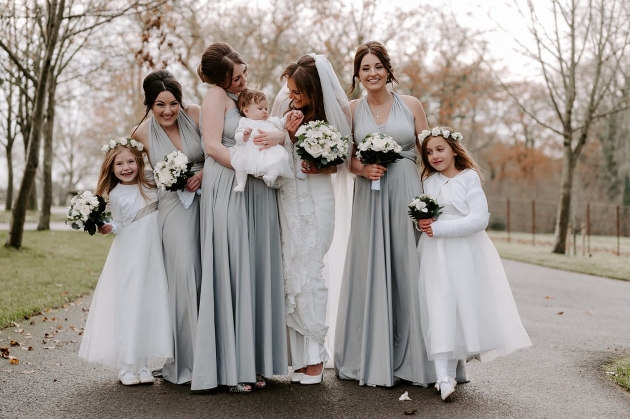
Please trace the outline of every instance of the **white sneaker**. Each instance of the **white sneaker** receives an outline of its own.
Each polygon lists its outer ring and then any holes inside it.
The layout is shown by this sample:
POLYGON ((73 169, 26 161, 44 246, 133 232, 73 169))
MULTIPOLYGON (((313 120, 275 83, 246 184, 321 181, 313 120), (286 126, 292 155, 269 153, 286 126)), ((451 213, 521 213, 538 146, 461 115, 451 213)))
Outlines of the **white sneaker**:
POLYGON ((119 380, 122 384, 126 386, 137 385, 140 383, 138 376, 131 371, 129 370, 120 370, 119 374, 118 375, 119 380))
POLYGON ((140 384, 153 384, 154 382, 154 378, 152 374, 147 367, 141 369, 138 375, 140 384))
POLYGON ((440 392, 442 400, 445 401, 450 396, 454 393, 457 383, 455 379, 450 377, 446 377, 440 381, 435 384, 435 388, 440 392))

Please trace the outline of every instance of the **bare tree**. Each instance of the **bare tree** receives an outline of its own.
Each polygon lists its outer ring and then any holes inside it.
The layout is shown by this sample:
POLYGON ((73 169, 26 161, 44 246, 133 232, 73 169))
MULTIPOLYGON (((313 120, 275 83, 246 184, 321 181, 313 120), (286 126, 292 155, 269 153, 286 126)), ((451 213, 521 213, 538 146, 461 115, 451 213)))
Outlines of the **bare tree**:
MULTIPOLYGON (((24 2, 24 11, 35 11, 32 17, 38 32, 34 32, 31 40, 41 40, 42 53, 25 62, 20 57, 22 43, 8 44, 0 36, 0 48, 6 52, 10 61, 14 63, 26 77, 30 78, 36 86, 34 93, 32 114, 29 119, 30 127, 28 134, 28 149, 26 155, 26 164, 19 191, 13 210, 10 230, 6 245, 17 248, 21 247, 28 199, 32 189, 39 162, 41 131, 45 118, 45 107, 49 94, 49 88, 54 80, 56 64, 63 61, 56 60, 67 43, 77 42, 78 46, 84 42, 79 35, 83 33, 87 33, 123 15, 134 13, 139 9, 146 8, 148 2, 157 7, 157 2, 132 1, 118 2, 114 5, 104 0, 84 0, 83 2, 70 0, 50 0, 42 6, 37 3, 24 2)), ((0 15, 3 30, 8 17, 13 22, 22 21, 13 15, 0 15)), ((72 58, 79 49, 73 49, 72 58)))
POLYGON ((528 22, 528 28, 535 45, 532 49, 519 40, 521 51, 536 62, 545 84, 549 107, 553 110, 555 117, 553 123, 544 120, 523 100, 506 87, 518 105, 537 122, 562 138, 563 157, 561 182, 555 229, 554 253, 565 254, 566 240, 571 213, 571 201, 575 170, 585 145, 592 135, 591 131, 596 120, 628 108, 627 94, 613 96, 612 86, 616 80, 623 76, 622 65, 630 47, 630 27, 627 23, 629 16, 628 3, 622 0, 550 0, 549 10, 539 10, 539 6, 528 0, 526 8, 519 9, 528 22), (605 108, 601 105, 606 97, 612 99, 611 106, 605 108), (552 17, 549 22, 542 18, 546 12, 552 17))

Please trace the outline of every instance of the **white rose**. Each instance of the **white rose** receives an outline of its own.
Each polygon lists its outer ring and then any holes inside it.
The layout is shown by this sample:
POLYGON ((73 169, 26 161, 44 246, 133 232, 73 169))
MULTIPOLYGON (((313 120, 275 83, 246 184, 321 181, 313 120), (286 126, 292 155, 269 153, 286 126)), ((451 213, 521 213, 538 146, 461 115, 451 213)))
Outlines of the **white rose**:
POLYGON ((101 151, 106 153, 107 152, 108 152, 110 148, 109 149, 109 145, 103 145, 101 149, 101 151))
POLYGON ((433 128, 432 132, 431 130, 431 135, 434 136, 439 136, 441 132, 440 129, 436 127, 437 128, 433 128))
POLYGON ((117 142, 113 139, 109 141, 109 148, 113 149, 114 148, 117 146, 117 142))
POLYGON ((136 147, 138 151, 143 151, 144 147, 143 144, 138 142, 136 147))
POLYGON ((421 141, 425 139, 426 138, 431 135, 431 131, 427 130, 423 130, 419 136, 419 138, 421 141))
POLYGON ((372 149, 375 151, 382 151, 386 150, 387 144, 387 143, 384 139, 378 138, 380 139, 375 139, 373 142, 372 149))
POLYGON ((417 210, 421 211, 425 210, 426 213, 426 209, 427 205, 425 202, 418 200, 419 201, 415 203, 415 206, 417 210))
POLYGON ((311 156, 316 157, 316 158, 321 156, 323 151, 322 147, 317 144, 306 144, 305 149, 311 156))
POLYGON ((183 167, 184 165, 185 167, 188 162, 188 158, 185 154, 181 153, 178 153, 173 160, 173 164, 176 166, 183 167))
POLYGON ((397 153, 400 153, 402 151, 402 147, 400 145, 396 144, 394 147, 393 151, 397 153))
POLYGON ((448 130, 444 130, 442 133, 442 134, 445 139, 449 139, 448 138, 451 132, 448 130))

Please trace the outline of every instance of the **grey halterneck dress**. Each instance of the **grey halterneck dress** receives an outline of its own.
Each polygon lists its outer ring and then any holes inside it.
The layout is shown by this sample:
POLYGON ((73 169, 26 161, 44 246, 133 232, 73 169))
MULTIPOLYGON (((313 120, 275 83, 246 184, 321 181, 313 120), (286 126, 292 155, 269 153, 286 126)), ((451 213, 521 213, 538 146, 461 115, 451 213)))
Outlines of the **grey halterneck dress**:
MULTIPOLYGON (((198 299, 201 277, 199 222, 199 197, 195 196, 192 204, 187 210, 182 204, 177 193, 159 190, 158 199, 159 210, 158 215, 158 223, 162 239, 164 260, 168 282, 168 291, 172 328, 174 336, 174 359, 169 361, 163 366, 162 373, 165 380, 177 384, 187 383, 192 379, 193 351, 196 334, 198 299)), ((205 156, 202 145, 199 126, 181 109, 177 119, 182 146, 182 151, 194 164, 191 171, 196 172, 202 168, 205 156)), ((175 151, 175 147, 155 118, 151 118, 149 124, 149 147, 152 166, 166 155, 175 151)))
POLYGON ((420 379, 433 371, 434 367, 428 363, 422 342, 416 340, 421 337, 420 323, 413 305, 415 298, 412 291, 419 278, 419 264, 416 248, 419 235, 407 213, 409 202, 423 191, 416 163, 414 116, 399 95, 393 93, 394 99, 387 123, 377 127, 365 98, 357 105, 353 121, 354 139, 358 145, 367 134, 378 132, 388 134, 401 145, 404 158, 389 165, 386 173, 381 179, 380 191, 371 189, 371 181, 364 177, 356 176, 350 236, 341 288, 336 330, 334 358, 338 378, 358 380, 360 385, 394 386, 394 377, 425 384, 427 379, 420 379))
MULTIPOLYGON (((201 242, 203 271, 192 386, 192 390, 210 389, 220 385, 232 386, 242 382, 256 382, 256 374, 267 376, 287 373, 288 369, 281 250, 276 191, 267 187, 262 180, 249 176, 245 192, 233 192, 236 182, 234 170, 224 166, 207 156, 204 168, 201 201, 201 242)), ((235 144, 234 135, 240 119, 238 110, 235 106, 225 114, 222 144, 230 148, 235 144)), ((228 93, 235 102, 236 97, 228 93)))

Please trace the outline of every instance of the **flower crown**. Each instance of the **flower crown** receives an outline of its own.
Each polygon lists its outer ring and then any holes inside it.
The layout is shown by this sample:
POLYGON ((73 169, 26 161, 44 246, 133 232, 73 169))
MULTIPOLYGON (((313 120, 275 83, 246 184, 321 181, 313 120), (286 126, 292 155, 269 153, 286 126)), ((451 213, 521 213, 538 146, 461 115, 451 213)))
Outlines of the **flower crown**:
POLYGON ((110 152, 108 151, 115 149, 118 145, 127 146, 135 147, 138 151, 142 152, 144 148, 143 144, 131 138, 123 137, 118 138, 110 140, 110 141, 102 146, 101 151, 105 153, 110 152))
POLYGON ((450 137, 451 138, 456 141, 464 140, 462 134, 458 132, 453 132, 447 129, 443 130, 438 127, 436 127, 431 130, 424 130, 418 135, 418 139, 423 143, 424 139, 430 136, 442 136, 446 139, 450 137))

